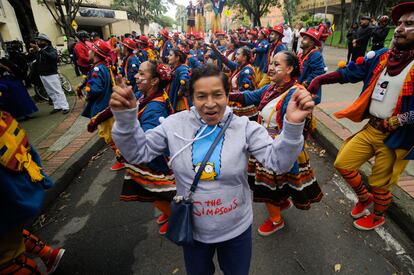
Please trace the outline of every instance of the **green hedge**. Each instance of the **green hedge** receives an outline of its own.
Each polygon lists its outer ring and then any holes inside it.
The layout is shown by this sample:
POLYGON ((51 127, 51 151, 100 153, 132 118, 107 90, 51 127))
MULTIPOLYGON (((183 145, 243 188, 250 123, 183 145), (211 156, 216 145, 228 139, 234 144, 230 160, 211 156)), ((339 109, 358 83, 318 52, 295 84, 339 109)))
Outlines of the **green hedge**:
MULTIPOLYGON (((347 46, 346 32, 345 35, 343 43, 340 44, 339 42, 340 38, 340 31, 334 31, 333 35, 328 37, 326 44, 333 46, 342 48, 346 48, 347 46)), ((385 41, 385 46, 388 47, 393 37, 394 33, 395 27, 391 27, 391 28, 385 41)), ((370 48, 370 44, 369 47, 367 48, 370 48)))

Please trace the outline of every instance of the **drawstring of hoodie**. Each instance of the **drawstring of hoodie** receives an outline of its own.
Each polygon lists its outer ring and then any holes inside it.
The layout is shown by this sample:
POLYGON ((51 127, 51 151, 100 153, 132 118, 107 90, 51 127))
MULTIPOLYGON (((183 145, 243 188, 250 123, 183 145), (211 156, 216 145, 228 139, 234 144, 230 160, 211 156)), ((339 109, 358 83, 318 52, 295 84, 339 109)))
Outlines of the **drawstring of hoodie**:
POLYGON ((216 124, 215 126, 211 131, 206 134, 202 136, 202 135, 206 129, 207 129, 208 125, 205 125, 200 132, 200 133, 197 134, 194 139, 190 139, 182 137, 176 133, 173 135, 185 141, 189 141, 189 143, 187 144, 173 155, 169 161, 168 164, 169 167, 171 167, 171 165, 174 159, 187 148, 192 145, 195 141, 202 139, 210 135, 215 131, 218 126, 216 124))

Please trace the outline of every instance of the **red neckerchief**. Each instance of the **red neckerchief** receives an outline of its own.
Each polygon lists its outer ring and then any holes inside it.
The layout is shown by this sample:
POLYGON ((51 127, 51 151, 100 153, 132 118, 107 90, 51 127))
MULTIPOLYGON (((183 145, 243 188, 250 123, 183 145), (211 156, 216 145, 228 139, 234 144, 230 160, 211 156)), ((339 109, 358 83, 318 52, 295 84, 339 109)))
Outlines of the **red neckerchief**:
POLYGON ((400 51, 394 47, 394 48, 391 49, 390 53, 386 67, 386 72, 391 76, 395 76, 401 73, 402 70, 409 64, 413 61, 414 57, 414 49, 407 51, 400 51))
POLYGON ((296 80, 292 79, 290 81, 286 82, 279 86, 275 84, 270 86, 263 94, 259 105, 257 108, 258 111, 260 111, 270 102, 278 96, 289 88, 296 84, 296 80))
POLYGON ((299 62, 300 66, 300 71, 302 74, 303 66, 304 62, 308 59, 311 54, 316 51, 320 49, 317 48, 315 47, 313 48, 306 53, 304 54, 303 52, 298 55, 299 62))

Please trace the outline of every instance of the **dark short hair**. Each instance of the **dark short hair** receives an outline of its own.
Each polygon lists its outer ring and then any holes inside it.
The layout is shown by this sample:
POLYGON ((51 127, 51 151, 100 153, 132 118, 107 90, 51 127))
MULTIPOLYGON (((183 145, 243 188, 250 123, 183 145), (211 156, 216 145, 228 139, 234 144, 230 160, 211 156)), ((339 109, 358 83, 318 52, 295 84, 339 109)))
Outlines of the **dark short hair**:
POLYGON ((161 62, 157 60, 148 60, 148 61, 150 65, 150 71, 152 78, 159 78, 159 86, 158 84, 157 92, 159 92, 166 88, 169 82, 170 81, 162 80, 161 80, 160 76, 157 70, 157 66, 162 63, 161 62))
POLYGON ((190 96, 193 96, 195 82, 204 77, 211 77, 215 76, 220 78, 222 82, 226 95, 230 94, 229 93, 229 87, 230 89, 228 78, 226 74, 225 74, 214 65, 210 64, 205 64, 193 70, 192 73, 189 83, 189 88, 190 96))
POLYGON ((186 53, 182 51, 177 48, 174 48, 170 50, 174 53, 174 55, 179 57, 179 61, 182 65, 183 64, 185 63, 187 59, 187 55, 186 53))
POLYGON ((245 56, 246 56, 247 60, 247 62, 250 62, 252 58, 252 53, 251 49, 246 46, 244 46, 242 47, 237 50, 241 51, 242 55, 245 56))
POLYGON ((285 58, 287 65, 287 66, 291 66, 293 69, 293 70, 290 75, 292 79, 300 76, 300 65, 299 60, 296 54, 291 51, 282 51, 281 54, 282 52, 285 56, 285 58))

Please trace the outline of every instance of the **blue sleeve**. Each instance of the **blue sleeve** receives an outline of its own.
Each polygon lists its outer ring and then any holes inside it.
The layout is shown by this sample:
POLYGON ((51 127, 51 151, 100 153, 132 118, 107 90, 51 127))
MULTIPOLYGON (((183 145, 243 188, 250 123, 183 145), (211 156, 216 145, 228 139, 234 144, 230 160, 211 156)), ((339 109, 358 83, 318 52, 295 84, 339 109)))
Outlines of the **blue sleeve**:
POLYGON ((268 50, 269 46, 267 41, 263 41, 265 42, 261 42, 255 49, 256 49, 256 53, 266 53, 268 50))
POLYGON ((110 81, 109 71, 104 71, 101 67, 100 69, 97 73, 97 77, 91 76, 91 79, 87 82, 89 82, 90 91, 88 93, 88 98, 92 99, 97 97, 106 92, 105 87, 105 85, 106 81, 110 81))
POLYGON ((318 51, 315 51, 309 59, 308 58, 309 65, 311 68, 310 72, 311 72, 304 81, 310 84, 312 80, 316 77, 325 73, 325 64, 323 60, 322 54, 318 51))
POLYGON ((167 111, 164 105, 164 103, 160 102, 150 102, 146 107, 140 118, 140 123, 143 130, 145 132, 150 129, 152 129, 156 127, 160 124, 159 120, 160 116, 166 118, 168 115, 167 111))
POLYGON ((247 91, 243 92, 245 103, 246 106, 250 105, 254 105, 257 106, 260 104, 263 93, 267 90, 270 85, 267 85, 257 90, 251 91, 247 91))
POLYGON ((276 48, 274 52, 275 54, 282 51, 286 51, 287 49, 285 45, 283 44, 279 44, 276 48))

